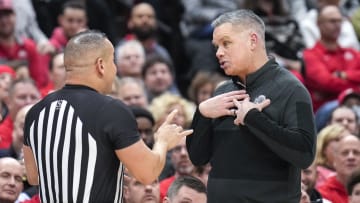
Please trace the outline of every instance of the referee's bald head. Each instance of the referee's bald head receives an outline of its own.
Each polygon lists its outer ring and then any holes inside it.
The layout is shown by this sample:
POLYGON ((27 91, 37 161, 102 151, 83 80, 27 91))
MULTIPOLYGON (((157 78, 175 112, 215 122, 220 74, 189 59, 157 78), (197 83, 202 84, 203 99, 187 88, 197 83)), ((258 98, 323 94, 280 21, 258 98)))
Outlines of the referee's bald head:
POLYGON ((106 47, 107 43, 104 43, 108 40, 105 34, 101 32, 93 30, 86 30, 88 31, 81 32, 72 37, 67 44, 64 51, 64 64, 68 72, 75 68, 84 67, 90 66, 98 57, 103 57, 103 52, 106 47))

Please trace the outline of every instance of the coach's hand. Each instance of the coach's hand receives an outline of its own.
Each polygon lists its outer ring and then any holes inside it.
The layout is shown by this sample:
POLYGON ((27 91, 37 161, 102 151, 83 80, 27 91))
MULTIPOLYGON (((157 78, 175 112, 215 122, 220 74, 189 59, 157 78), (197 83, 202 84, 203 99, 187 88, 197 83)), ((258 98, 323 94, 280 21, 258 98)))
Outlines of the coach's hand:
POLYGON ((214 97, 208 99, 199 104, 199 110, 202 115, 209 118, 217 118, 223 116, 233 116, 234 112, 233 108, 235 107, 233 100, 242 100, 249 97, 245 90, 236 90, 238 91, 233 91, 221 94, 214 97))

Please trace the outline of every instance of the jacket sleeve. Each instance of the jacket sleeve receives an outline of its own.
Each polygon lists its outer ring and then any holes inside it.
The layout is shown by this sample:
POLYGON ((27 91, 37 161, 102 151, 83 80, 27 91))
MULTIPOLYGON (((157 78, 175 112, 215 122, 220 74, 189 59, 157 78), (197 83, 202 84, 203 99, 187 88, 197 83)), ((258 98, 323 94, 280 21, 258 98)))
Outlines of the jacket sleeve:
POLYGON ((186 142, 187 148, 190 159, 194 165, 203 165, 209 162, 211 156, 212 136, 212 119, 202 116, 198 109, 197 109, 194 116, 191 126, 191 127, 194 131, 192 135, 188 136, 187 135, 186 142))
POLYGON ((313 161, 315 154, 315 146, 316 137, 314 121, 310 97, 304 88, 299 88, 294 90, 283 108, 283 119, 285 124, 280 125, 268 117, 265 112, 261 112, 256 109, 253 109, 249 111, 245 118, 245 124, 251 132, 276 154, 283 159, 295 166, 301 168, 307 168, 313 161))

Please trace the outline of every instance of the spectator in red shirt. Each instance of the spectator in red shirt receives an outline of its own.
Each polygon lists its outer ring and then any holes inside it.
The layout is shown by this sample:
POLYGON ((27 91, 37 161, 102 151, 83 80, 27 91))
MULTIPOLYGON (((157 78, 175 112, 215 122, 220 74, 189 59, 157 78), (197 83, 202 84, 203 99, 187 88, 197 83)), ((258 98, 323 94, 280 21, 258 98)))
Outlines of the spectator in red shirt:
POLYGON ((160 198, 161 200, 165 197, 168 190, 168 189, 175 179, 176 179, 183 176, 190 175, 191 175, 192 171, 193 171, 194 167, 189 158, 189 156, 186 147, 186 142, 185 144, 186 139, 185 138, 180 141, 178 145, 171 150, 171 160, 173 165, 175 169, 175 175, 171 176, 170 177, 165 179, 160 182, 160 198))
POLYGON ((0 63, 4 64, 18 60, 28 61, 30 76, 35 80, 36 84, 39 88, 45 86, 48 80, 48 74, 47 67, 45 63, 43 63, 42 59, 36 48, 36 44, 32 40, 27 38, 17 39, 15 36, 15 13, 13 9, 12 0, 0 0, 0 63))
POLYGON ((341 138, 335 151, 334 162, 334 166, 336 170, 337 174, 327 179, 324 184, 319 187, 318 189, 322 196, 332 202, 337 203, 348 203, 348 194, 346 190, 346 184, 350 179, 352 174, 356 171, 360 169, 360 142, 359 138, 353 135, 348 135, 342 138, 341 138))
POLYGON ((12 142, 12 133, 14 124, 13 123, 19 110, 23 107, 29 104, 33 104, 37 102, 40 98, 40 94, 34 83, 31 79, 22 79, 14 82, 11 86, 9 90, 9 98, 6 104, 9 109, 9 113, 4 119, 0 125, 0 149, 9 148, 12 142))
POLYGON ((54 47, 53 51, 63 51, 64 48, 69 39, 77 33, 87 28, 87 16, 85 6, 81 1, 67 1, 63 6, 61 14, 58 18, 58 22, 60 26, 55 28, 50 39, 50 44, 54 47))
POLYGON ((329 5, 322 8, 319 12, 318 21, 318 25, 321 35, 321 39, 317 42, 313 48, 304 51, 304 59, 306 68, 305 75, 305 83, 312 97, 313 104, 315 112, 323 103, 335 99, 344 90, 348 88, 355 88, 360 86, 360 56, 358 51, 350 48, 344 48, 337 44, 341 29, 342 16, 338 6, 329 5))
POLYGON ((48 85, 40 90, 42 98, 43 97, 44 97, 48 94, 63 87, 65 83, 65 79, 66 73, 64 63, 64 54, 65 53, 62 52, 55 54, 51 59, 49 67, 50 67, 49 78, 50 79, 48 85))

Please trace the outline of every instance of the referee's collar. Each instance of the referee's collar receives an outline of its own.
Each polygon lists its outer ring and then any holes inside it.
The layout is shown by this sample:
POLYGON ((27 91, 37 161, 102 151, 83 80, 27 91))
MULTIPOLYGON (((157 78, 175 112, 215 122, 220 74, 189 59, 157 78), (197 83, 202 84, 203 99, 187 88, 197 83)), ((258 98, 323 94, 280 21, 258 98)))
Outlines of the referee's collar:
POLYGON ((64 84, 66 85, 62 88, 65 89, 86 89, 97 92, 96 90, 88 86, 77 84, 64 84))

